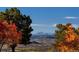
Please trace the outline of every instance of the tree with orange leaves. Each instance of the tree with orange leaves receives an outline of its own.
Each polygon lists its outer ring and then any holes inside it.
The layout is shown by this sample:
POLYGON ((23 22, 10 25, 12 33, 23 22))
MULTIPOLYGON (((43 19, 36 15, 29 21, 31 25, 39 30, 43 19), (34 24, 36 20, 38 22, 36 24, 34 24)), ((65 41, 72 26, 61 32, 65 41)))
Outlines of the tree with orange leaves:
POLYGON ((3 44, 9 44, 12 49, 12 52, 16 51, 15 50, 15 48, 19 42, 19 41, 21 38, 21 32, 18 32, 17 29, 16 25, 13 23, 9 23, 6 21, 2 20, 1 22, 0 20, 0 43, 2 44, 1 49, 2 49, 3 44))
POLYGON ((55 46, 56 51, 65 51, 63 52, 72 51, 79 51, 79 30, 77 28, 77 30, 69 23, 65 25, 59 24, 57 26, 58 30, 56 30, 56 42, 54 46, 55 46))
POLYGON ((65 39, 65 41, 70 42, 74 40, 75 40, 76 36, 76 33, 75 33, 72 25, 71 24, 66 26, 66 31, 65 29, 66 33, 64 37, 65 39))

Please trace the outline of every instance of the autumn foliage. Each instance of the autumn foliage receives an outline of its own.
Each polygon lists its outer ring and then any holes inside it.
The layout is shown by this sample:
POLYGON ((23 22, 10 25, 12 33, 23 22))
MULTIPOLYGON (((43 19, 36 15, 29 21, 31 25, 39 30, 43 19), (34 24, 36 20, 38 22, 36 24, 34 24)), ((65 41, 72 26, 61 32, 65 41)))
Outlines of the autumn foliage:
POLYGON ((26 44, 30 44, 30 42, 31 44, 30 39, 32 35, 32 33, 31 33, 33 30, 31 26, 32 21, 30 17, 31 16, 26 16, 26 15, 21 13, 21 11, 17 8, 9 8, 4 11, 0 11, 0 46, 1 44, 0 48, 0 52, 2 47, 5 43, 6 44, 10 45, 10 47, 14 47, 15 45, 15 48, 18 43, 26 45, 26 44))
POLYGON ((57 26, 58 30, 56 30, 56 39, 54 47, 55 47, 56 51, 68 52, 73 51, 79 51, 79 29, 77 29, 72 26, 73 25, 69 23, 65 25, 59 24, 57 26))
POLYGON ((12 24, 15 24, 11 26, 15 26, 16 25, 18 31, 21 31, 22 35, 22 39, 21 39, 20 43, 26 45, 26 44, 30 44, 30 40, 32 39, 30 39, 32 35, 32 33, 31 33, 33 30, 31 26, 32 21, 30 17, 31 16, 27 16, 21 12, 18 8, 9 8, 4 11, 0 11, 0 20, 5 20, 9 23, 12 22, 12 24))
POLYGON ((21 32, 19 31, 17 31, 17 27, 16 27, 15 23, 8 23, 7 21, 3 20, 1 20, 0 23, 0 43, 3 44, 13 45, 14 44, 18 44, 21 38, 21 32))

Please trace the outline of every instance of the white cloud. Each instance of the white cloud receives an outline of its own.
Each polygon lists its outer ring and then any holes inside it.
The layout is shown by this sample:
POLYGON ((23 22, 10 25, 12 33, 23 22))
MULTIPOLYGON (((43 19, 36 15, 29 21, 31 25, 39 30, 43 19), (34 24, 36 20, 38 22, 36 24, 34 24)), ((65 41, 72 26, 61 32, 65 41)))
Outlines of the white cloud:
POLYGON ((31 24, 31 26, 36 27, 56 27, 57 24, 48 25, 46 24, 31 24))
POLYGON ((41 26, 43 25, 37 24, 31 24, 31 26, 41 26))
POLYGON ((50 27, 50 25, 44 24, 31 24, 31 26, 38 27, 50 27))
POLYGON ((72 24, 73 27, 78 28, 79 26, 78 24, 72 24))
MULTIPOLYGON (((54 27, 55 28, 57 24, 48 25, 46 24, 31 24, 31 26, 36 27, 45 27, 43 28, 48 27, 54 27)), ((78 28, 79 26, 79 24, 72 24, 73 27, 78 28)))
POLYGON ((56 27, 57 24, 53 24, 52 27, 56 27))
POLYGON ((78 19, 79 17, 70 16, 66 16, 65 19, 78 19))

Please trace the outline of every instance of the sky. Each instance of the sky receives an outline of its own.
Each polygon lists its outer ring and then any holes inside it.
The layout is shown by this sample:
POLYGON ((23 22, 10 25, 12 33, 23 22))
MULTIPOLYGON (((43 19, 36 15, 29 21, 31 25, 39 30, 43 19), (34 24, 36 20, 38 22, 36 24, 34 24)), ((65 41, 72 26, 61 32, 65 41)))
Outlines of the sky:
MULTIPOLYGON (((19 8, 23 15, 24 14, 28 16, 29 15, 30 16, 32 20, 32 24, 31 25, 34 30, 32 33, 35 34, 39 32, 48 33, 52 34, 52 32, 53 34, 56 29, 55 25, 56 27, 56 24, 61 24, 72 23, 74 27, 78 27, 79 25, 79 8, 77 7, 18 7, 18 10, 19 8)), ((0 11, 3 11, 7 8, 9 7, 3 7, 5 8, 1 7, 0 6, 0 11)))

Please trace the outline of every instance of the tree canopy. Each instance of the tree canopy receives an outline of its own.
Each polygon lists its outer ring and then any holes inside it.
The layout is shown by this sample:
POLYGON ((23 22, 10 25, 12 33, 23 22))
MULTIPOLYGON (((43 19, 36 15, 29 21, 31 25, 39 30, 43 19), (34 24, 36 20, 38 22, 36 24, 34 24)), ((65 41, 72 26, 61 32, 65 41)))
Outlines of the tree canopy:
POLYGON ((16 27, 17 25, 17 30, 22 32, 22 36, 21 43, 26 44, 30 43, 30 38, 32 34, 31 35, 31 31, 33 31, 32 26, 31 28, 32 19, 31 21, 30 16, 27 16, 21 13, 21 11, 17 8, 8 8, 10 9, 6 9, 5 11, 0 12, 0 20, 5 20, 9 23, 15 23, 16 27))
POLYGON ((62 24, 58 24, 56 27, 58 28, 55 33, 56 39, 54 47, 55 47, 56 51, 68 52, 73 51, 79 51, 79 28, 74 28, 71 23, 68 23, 64 25, 62 24))
POLYGON ((22 33, 19 31, 17 31, 17 27, 16 27, 15 23, 8 23, 7 21, 3 20, 1 20, 0 23, 0 44, 2 44, 1 48, 0 49, 1 50, 3 45, 6 44, 12 45, 16 44, 17 45, 22 37, 22 33))

